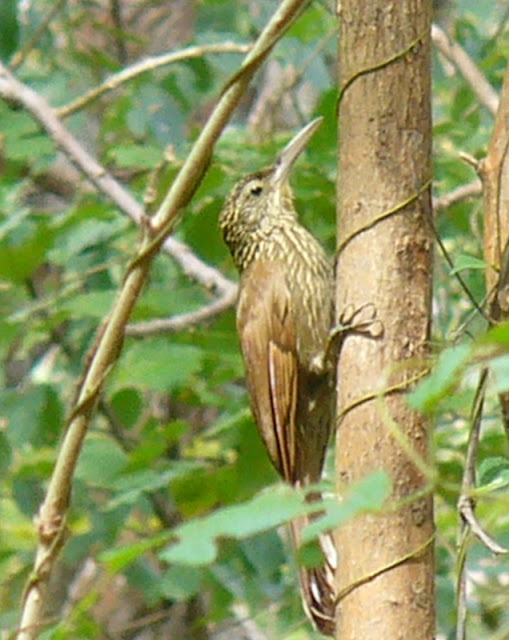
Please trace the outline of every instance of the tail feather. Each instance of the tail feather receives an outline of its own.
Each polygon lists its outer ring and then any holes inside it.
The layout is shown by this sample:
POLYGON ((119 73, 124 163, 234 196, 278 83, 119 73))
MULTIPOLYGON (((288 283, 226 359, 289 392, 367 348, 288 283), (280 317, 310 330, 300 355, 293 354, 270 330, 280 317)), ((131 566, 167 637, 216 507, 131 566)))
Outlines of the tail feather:
MULTIPOLYGON (((303 606, 308 616, 317 630, 326 636, 334 636, 335 628, 336 595, 335 580, 335 573, 337 566, 337 553, 332 538, 328 533, 319 537, 319 542, 324 558, 324 562, 322 566, 309 568, 305 567, 299 567, 299 576, 303 606)), ((291 534, 294 547, 298 549, 301 543, 301 530, 310 522, 308 518, 303 517, 292 521, 291 526, 291 534)))

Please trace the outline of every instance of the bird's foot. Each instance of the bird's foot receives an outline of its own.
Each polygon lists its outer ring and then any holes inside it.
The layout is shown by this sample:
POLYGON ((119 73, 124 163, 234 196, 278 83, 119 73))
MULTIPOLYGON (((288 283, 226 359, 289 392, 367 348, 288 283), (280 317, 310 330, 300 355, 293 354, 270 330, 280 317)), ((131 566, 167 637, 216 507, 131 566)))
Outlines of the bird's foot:
POLYGON ((331 367, 335 367, 340 350, 345 338, 349 335, 361 335, 375 339, 380 337, 383 333, 383 324, 377 318, 377 314, 375 306, 371 303, 367 303, 357 308, 349 304, 339 316, 339 321, 331 330, 329 334, 325 351, 322 355, 322 366, 325 370, 331 367))
POLYGON ((339 323, 329 332, 329 341, 343 340, 347 335, 354 334, 364 335, 373 338, 379 338, 383 332, 383 326, 381 321, 377 320, 377 312, 373 303, 367 303, 357 308, 352 305, 347 305, 339 317, 339 323))

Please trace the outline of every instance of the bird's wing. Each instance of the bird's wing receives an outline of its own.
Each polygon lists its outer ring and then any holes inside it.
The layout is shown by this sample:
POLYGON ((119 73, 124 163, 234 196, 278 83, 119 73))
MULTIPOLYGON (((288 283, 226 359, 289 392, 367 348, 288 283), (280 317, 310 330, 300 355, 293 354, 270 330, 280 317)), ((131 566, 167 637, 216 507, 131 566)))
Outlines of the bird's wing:
POLYGON ((298 365, 295 326, 290 306, 290 297, 285 282, 284 266, 273 263, 254 262, 242 276, 237 313, 237 325, 246 371, 246 382, 252 410, 259 430, 272 462, 284 479, 292 483, 296 483, 296 416, 298 377, 298 365))

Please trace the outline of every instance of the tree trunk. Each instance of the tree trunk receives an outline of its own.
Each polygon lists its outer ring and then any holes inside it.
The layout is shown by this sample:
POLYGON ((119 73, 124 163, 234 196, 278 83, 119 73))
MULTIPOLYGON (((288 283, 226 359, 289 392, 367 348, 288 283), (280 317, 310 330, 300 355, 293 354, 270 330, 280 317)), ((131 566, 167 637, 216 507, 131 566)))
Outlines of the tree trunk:
POLYGON ((337 483, 341 494, 350 484, 376 470, 383 469, 392 481, 391 497, 383 513, 361 515, 336 532, 339 554, 337 638, 362 640, 431 639, 434 635, 434 612, 433 519, 431 487, 428 483, 428 433, 426 421, 408 407, 405 393, 424 370, 430 323, 433 239, 429 219, 431 213, 430 0, 402 0, 392 3, 381 0, 342 0, 340 11, 339 81, 338 250, 337 310, 373 303, 384 330, 379 339, 350 334, 345 343, 339 361, 337 459, 337 483))
MULTIPOLYGON (((493 324, 506 320, 509 316, 509 137, 509 64, 506 69, 499 105, 491 138, 486 157, 479 164, 478 171, 482 181, 484 198, 484 258, 487 265, 486 274, 486 289, 488 294, 490 319, 493 324)), ((504 429, 509 442, 509 392, 505 391, 499 394, 504 429)))

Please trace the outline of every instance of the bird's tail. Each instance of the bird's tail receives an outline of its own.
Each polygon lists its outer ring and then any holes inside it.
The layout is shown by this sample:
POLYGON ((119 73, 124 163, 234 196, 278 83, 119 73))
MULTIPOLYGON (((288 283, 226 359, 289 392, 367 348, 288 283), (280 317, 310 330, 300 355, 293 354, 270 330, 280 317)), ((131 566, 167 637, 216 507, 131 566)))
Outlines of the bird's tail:
MULTIPOLYGON (((308 616, 317 630, 326 636, 334 636, 335 628, 336 595, 335 574, 337 566, 337 553, 331 534, 321 534, 318 541, 324 558, 324 563, 317 567, 308 568, 303 566, 299 567, 299 576, 303 606, 308 616)), ((293 545, 297 551, 301 545, 301 531, 310 521, 309 517, 303 516, 292 521, 290 526, 293 545)))

